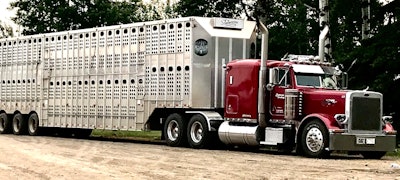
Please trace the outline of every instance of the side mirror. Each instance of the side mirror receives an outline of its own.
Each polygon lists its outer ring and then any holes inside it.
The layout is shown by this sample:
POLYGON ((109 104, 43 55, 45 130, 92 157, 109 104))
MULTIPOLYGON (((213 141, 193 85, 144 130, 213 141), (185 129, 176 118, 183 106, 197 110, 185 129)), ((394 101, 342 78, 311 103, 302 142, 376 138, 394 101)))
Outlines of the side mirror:
POLYGON ((274 85, 279 84, 279 69, 277 68, 271 68, 273 69, 269 69, 269 82, 268 84, 274 85))
POLYGON ((341 81, 342 89, 347 89, 348 87, 348 74, 345 72, 342 73, 341 81))

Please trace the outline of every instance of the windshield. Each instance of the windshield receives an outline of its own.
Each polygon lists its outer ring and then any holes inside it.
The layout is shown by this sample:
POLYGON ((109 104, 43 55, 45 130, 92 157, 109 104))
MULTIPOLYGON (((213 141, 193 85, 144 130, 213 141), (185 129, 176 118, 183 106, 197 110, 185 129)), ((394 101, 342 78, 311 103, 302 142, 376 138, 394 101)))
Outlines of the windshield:
POLYGON ((337 87, 336 80, 335 76, 328 74, 320 74, 302 73, 296 73, 296 82, 298 86, 304 86, 319 87, 332 89, 336 89, 337 87))
POLYGON ((321 87, 321 76, 317 74, 307 74, 299 73, 297 74, 296 75, 296 81, 298 86, 306 86, 321 87))

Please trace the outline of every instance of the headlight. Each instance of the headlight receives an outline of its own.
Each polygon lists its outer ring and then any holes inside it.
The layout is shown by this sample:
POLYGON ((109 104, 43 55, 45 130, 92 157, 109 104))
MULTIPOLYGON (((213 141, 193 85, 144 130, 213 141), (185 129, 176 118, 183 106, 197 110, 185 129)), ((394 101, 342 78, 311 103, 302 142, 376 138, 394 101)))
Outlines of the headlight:
POLYGON ((347 118, 345 114, 336 114, 334 117, 336 121, 340 124, 347 124, 348 119, 347 118))

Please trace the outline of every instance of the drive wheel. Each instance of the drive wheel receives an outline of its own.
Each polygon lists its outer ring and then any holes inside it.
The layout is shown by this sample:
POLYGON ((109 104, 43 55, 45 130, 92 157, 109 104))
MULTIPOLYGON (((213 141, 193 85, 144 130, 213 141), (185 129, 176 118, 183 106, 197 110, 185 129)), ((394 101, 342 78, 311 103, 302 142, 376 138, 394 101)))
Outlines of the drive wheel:
POLYGON ((166 120, 164 127, 164 136, 166 140, 167 145, 175 147, 180 146, 184 146, 186 143, 186 129, 184 121, 182 116, 176 113, 169 115, 166 120))
POLYGON ((321 122, 316 120, 311 120, 313 121, 308 122, 304 128, 302 132, 301 141, 301 147, 305 156, 315 158, 325 158, 329 156, 330 152, 325 149, 328 147, 329 142, 328 138, 329 138, 327 129, 325 127, 321 122))
POLYGON ((30 115, 28 121, 28 131, 29 135, 34 136, 39 135, 39 119, 36 113, 34 113, 30 115))
POLYGON ((0 116, 0 134, 7 134, 11 132, 11 129, 12 121, 9 120, 7 114, 5 113, 1 113, 0 116))
POLYGON ((381 159, 386 153, 387 152, 377 151, 368 151, 364 152, 361 152, 361 155, 366 159, 381 159))
POLYGON ((19 135, 26 134, 27 128, 27 122, 20 113, 18 113, 14 115, 13 119, 13 123, 12 128, 13 132, 15 135, 19 135))
POLYGON ((198 114, 194 115, 194 117, 193 115, 188 124, 188 128, 187 132, 188 142, 190 146, 190 147, 198 149, 201 148, 209 147, 210 145, 210 133, 208 130, 208 125, 206 120, 202 115, 198 114))

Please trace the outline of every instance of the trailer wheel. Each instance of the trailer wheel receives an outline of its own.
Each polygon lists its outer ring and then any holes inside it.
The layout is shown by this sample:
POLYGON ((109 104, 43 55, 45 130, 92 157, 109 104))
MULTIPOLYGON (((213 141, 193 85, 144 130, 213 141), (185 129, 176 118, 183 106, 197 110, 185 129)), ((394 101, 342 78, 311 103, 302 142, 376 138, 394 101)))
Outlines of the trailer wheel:
POLYGON ((180 146, 184 146, 186 143, 186 139, 185 134, 186 136, 186 130, 185 123, 182 116, 176 113, 169 115, 166 120, 164 127, 164 137, 165 135, 167 145, 175 147, 180 146))
POLYGON ((330 152, 325 149, 328 147, 328 132, 324 125, 320 121, 314 120, 313 120, 306 124, 302 132, 301 139, 301 147, 305 156, 309 157, 318 158, 324 158, 328 156, 329 156, 330 152))
POLYGON ((29 135, 34 136, 38 135, 39 133, 39 119, 36 113, 34 113, 30 115, 28 121, 28 131, 29 135))
POLYGON ((22 114, 18 113, 16 113, 13 118, 13 123, 12 128, 13 132, 15 135, 19 135, 26 134, 27 128, 27 121, 23 118, 22 114))
POLYGON ((11 129, 12 121, 9 120, 7 114, 5 113, 1 113, 0 116, 0 134, 7 134, 11 132, 11 129))
POLYGON ((361 155, 366 159, 380 159, 387 153, 383 151, 367 151, 365 152, 361 152, 361 155))
POLYGON ((195 114, 197 115, 192 116, 188 124, 188 128, 187 132, 188 142, 190 146, 190 147, 198 149, 200 148, 204 148, 209 146, 211 142, 211 135, 209 131, 208 132, 208 127, 206 119, 201 115, 199 114, 195 114))

